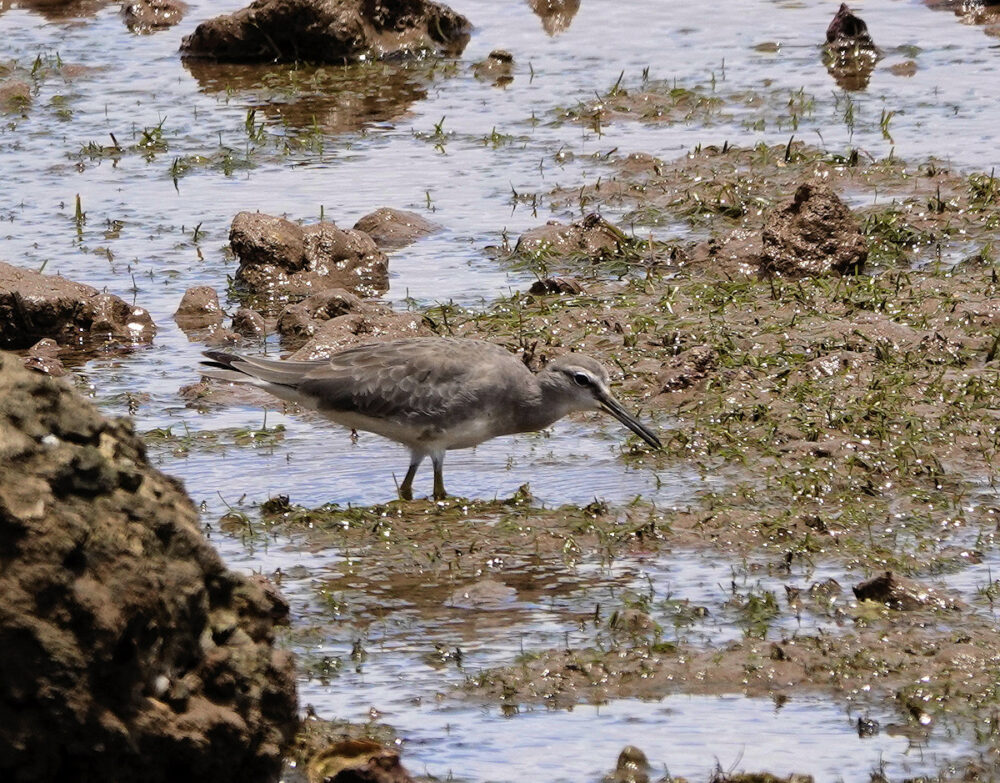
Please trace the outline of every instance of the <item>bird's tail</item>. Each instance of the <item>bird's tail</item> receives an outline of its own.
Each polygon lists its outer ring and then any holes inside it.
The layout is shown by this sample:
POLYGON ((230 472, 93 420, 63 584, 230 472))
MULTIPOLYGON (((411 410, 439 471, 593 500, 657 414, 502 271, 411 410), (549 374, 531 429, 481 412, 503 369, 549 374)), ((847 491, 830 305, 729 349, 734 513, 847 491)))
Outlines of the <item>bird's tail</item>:
POLYGON ((255 378, 238 367, 242 357, 235 354, 210 349, 202 354, 210 360, 200 362, 201 374, 206 377, 221 381, 242 383, 253 382, 255 378))
POLYGON ((246 356, 215 350, 203 352, 210 361, 200 362, 204 368, 202 375, 228 381, 252 383, 273 391, 270 387, 274 385, 295 389, 308 373, 326 364, 326 359, 303 361, 272 359, 259 356, 246 356))

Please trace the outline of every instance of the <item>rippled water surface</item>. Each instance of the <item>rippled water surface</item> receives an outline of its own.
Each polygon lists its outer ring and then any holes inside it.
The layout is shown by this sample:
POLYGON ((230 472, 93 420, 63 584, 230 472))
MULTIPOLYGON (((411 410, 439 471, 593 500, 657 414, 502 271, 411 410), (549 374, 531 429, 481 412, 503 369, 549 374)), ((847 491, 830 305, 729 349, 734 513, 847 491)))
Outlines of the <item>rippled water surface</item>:
MULTIPOLYGON (((835 2, 735 0, 711 8, 700 2, 583 0, 565 29, 550 35, 528 2, 453 1, 476 27, 461 59, 379 73, 361 111, 335 100, 340 88, 365 91, 366 73, 186 68, 177 56, 179 42, 202 18, 239 8, 242 0, 195 1, 179 26, 149 37, 129 34, 114 4, 56 20, 13 2, 0 3, 0 62, 31 72, 31 104, 0 114, 0 259, 108 289, 149 309, 160 330, 152 347, 128 355, 94 359, 83 370, 93 395, 110 413, 134 413, 139 430, 170 427, 173 432, 262 427, 264 413, 251 405, 199 413, 187 407, 177 391, 194 380, 201 343, 190 342, 171 319, 185 288, 206 284, 224 292, 236 265, 226 250, 229 223, 240 210, 258 210, 309 222, 324 216, 346 226, 381 205, 416 210, 443 225, 443 232, 390 255, 391 288, 385 298, 401 308, 451 301, 474 308, 531 281, 531 275, 495 263, 485 249, 548 219, 577 216, 548 209, 546 192, 597 178, 607 155, 641 151, 670 159, 699 144, 785 143, 790 136, 838 152, 853 145, 874 156, 894 155, 918 162, 933 156, 961 169, 991 170, 997 161, 999 43, 979 28, 910 0, 875 0, 856 5, 884 54, 865 91, 848 93, 838 87, 821 63, 820 45, 835 2), (674 123, 611 122, 599 128, 563 119, 562 110, 593 102, 616 83, 636 89, 646 77, 717 95, 724 107, 710 117, 674 123), (470 66, 498 47, 515 55, 514 81, 502 90, 474 77, 470 66), (892 67, 911 64, 912 76, 897 75, 892 67), (106 154, 113 137, 125 152, 106 154)), ((442 674, 414 654, 431 642, 457 643, 447 622, 436 632, 413 620, 423 640, 409 649, 394 630, 358 673, 347 673, 328 686, 304 681, 301 699, 323 714, 360 721, 374 705, 403 738, 413 771, 473 780, 518 780, 537 775, 554 780, 596 779, 626 742, 641 744, 657 767, 700 778, 719 765, 814 773, 818 780, 858 780, 883 762, 893 774, 935 770, 937 736, 923 749, 889 733, 861 741, 846 714, 822 702, 795 699, 783 706, 743 698, 675 697, 654 703, 620 702, 566 712, 533 711, 507 718, 489 710, 434 706, 434 690, 460 681, 466 672, 442 674)), ((211 523, 228 502, 285 493, 301 504, 384 502, 406 465, 403 449, 367 435, 357 443, 311 418, 270 412, 266 424, 285 426, 284 437, 253 447, 152 451, 161 468, 182 478, 211 523)), ((564 420, 549 433, 500 440, 448 458, 449 488, 472 497, 505 496, 529 480, 539 502, 584 504, 597 497, 620 505, 639 495, 663 505, 682 505, 716 480, 692 469, 657 475, 645 467, 625 468, 619 453, 622 432, 605 418, 564 420)), ((286 581, 300 619, 316 612, 315 586, 339 553, 307 551, 293 538, 247 548, 243 539, 214 533, 213 540, 234 567, 270 572, 308 566, 308 576, 286 581)), ((519 606, 517 623, 490 625, 488 612, 471 624, 478 635, 461 639, 471 668, 499 662, 527 636, 540 644, 562 627, 543 603, 519 606)), ((718 574, 694 556, 671 576, 674 585, 715 584, 718 574)), ((334 634, 309 654, 345 655, 351 642, 334 634)))

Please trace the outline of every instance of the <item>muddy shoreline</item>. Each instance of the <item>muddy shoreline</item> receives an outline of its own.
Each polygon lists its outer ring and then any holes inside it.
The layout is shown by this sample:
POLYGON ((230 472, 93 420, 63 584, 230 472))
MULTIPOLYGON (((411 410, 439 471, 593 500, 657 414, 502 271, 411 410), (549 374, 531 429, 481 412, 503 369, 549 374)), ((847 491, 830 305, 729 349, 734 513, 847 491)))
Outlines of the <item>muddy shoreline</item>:
MULTIPOLYGON (((397 613, 429 631, 445 606, 464 606, 476 614, 515 602, 572 595, 573 610, 563 620, 583 641, 569 646, 524 649, 516 661, 468 672, 465 684, 447 689, 445 699, 516 711, 541 705, 557 709, 629 699, 657 700, 671 694, 741 694, 778 700, 819 694, 857 711, 884 710, 896 718, 891 731, 925 742, 937 729, 976 738, 976 752, 947 762, 974 779, 990 779, 998 747, 979 726, 995 705, 992 673, 997 663, 993 581, 967 588, 929 586, 962 583, 962 573, 992 557, 998 512, 989 494, 1000 427, 997 273, 990 252, 998 227, 998 193, 987 174, 961 175, 890 160, 848 165, 817 150, 794 146, 786 149, 703 151, 640 173, 648 192, 669 195, 664 207, 635 187, 634 157, 589 192, 605 204, 627 198, 637 211, 674 210, 705 232, 704 241, 675 244, 642 243, 640 251, 536 253, 524 261, 582 281, 568 293, 518 293, 478 310, 430 308, 423 318, 437 333, 490 339, 543 361, 571 346, 618 365, 623 397, 663 427, 666 452, 657 455, 631 438, 621 446, 621 461, 658 470, 682 463, 725 480, 682 508, 659 508, 640 497, 628 506, 539 507, 525 491, 506 501, 395 502, 368 508, 302 508, 281 499, 255 511, 266 531, 296 536, 312 549, 341 552, 346 564, 321 580, 320 595, 337 596, 336 616, 360 634, 374 622, 392 624, 397 613), (740 194, 744 204, 776 204, 795 180, 819 177, 841 190, 902 194, 887 205, 856 210, 875 260, 866 274, 792 279, 743 273, 712 258, 731 233, 759 231, 761 209, 719 209, 711 220, 676 203, 695 170, 703 193, 740 194), (605 586, 577 566, 623 560, 668 561, 676 552, 720 558, 744 575, 767 574, 774 588, 737 586, 706 606, 664 596, 658 583, 645 596, 627 591, 608 604, 605 586), (918 235, 941 244, 951 241, 961 224, 961 242, 984 250, 955 265, 908 263, 922 243, 897 240, 918 235), (904 602, 878 592, 859 600, 850 589, 885 571, 911 583, 904 602), (719 644, 705 643, 694 630, 708 616, 739 629, 719 644), (839 577, 809 581, 817 568, 839 577)), ((461 665, 461 651, 440 649, 442 665, 461 665)))
POLYGON ((27 316, 20 295, 0 301, 24 328, 6 343, 115 414, 135 416, 153 464, 190 482, 205 533, 233 570, 264 575, 289 597, 291 626, 275 631, 279 648, 295 654, 305 727, 285 764, 286 781, 330 778, 345 764, 380 779, 492 779, 497 758, 623 781, 739 779, 737 771, 852 779, 1000 780, 996 459, 1000 443, 1000 181, 983 161, 979 71, 992 69, 989 16, 959 46, 895 28, 896 4, 865 12, 874 41, 860 67, 822 54, 830 6, 782 8, 807 33, 742 29, 722 58, 723 23, 702 29, 701 11, 647 7, 660 40, 620 43, 585 4, 534 3, 467 13, 475 31, 464 56, 306 67, 180 61, 176 48, 211 9, 197 4, 136 44, 114 8, 91 9, 47 40, 26 9, 0 7, 0 21, 22 45, 16 62, 0 63, 0 94, 13 181, 25 183, 0 210, 9 225, 4 261, 104 298, 93 312, 57 302, 27 316), (304 356, 405 333, 486 339, 521 355, 534 370, 571 349, 590 353, 612 368, 616 395, 655 426, 667 448, 657 453, 604 418, 577 415, 551 432, 491 444, 491 462, 456 452, 448 501, 394 500, 403 456, 258 395, 197 382, 199 352, 218 345, 304 356), (121 88, 116 65, 93 60, 93 30, 110 36, 147 81, 121 88), (301 269, 300 287, 256 300, 247 295, 301 269), (697 65, 659 62, 663 41, 687 48, 697 65), (769 746, 745 727, 786 715, 769 746), (508 40, 519 12, 543 39, 508 40), (288 253, 262 250, 278 225, 288 253), (62 330, 45 319, 66 309, 78 318, 62 330), (966 92, 937 89, 958 71, 966 92), (748 763, 726 743, 735 734, 747 747, 748 763), (530 747, 537 734, 565 758, 530 747), (251 268, 254 254, 288 267, 251 268))

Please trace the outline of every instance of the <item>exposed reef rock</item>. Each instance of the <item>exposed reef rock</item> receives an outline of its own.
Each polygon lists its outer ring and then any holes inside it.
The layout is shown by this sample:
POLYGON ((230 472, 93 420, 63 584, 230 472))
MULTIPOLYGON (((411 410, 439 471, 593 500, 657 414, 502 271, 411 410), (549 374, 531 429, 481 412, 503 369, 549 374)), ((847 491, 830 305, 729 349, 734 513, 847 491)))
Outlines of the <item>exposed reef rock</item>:
POLYGON ((282 302, 330 289, 346 289, 364 296, 378 295, 388 289, 388 259, 368 235, 361 231, 339 229, 330 221, 304 227, 286 219, 257 213, 241 212, 233 219, 229 243, 241 262, 235 278, 237 284, 263 307, 274 310, 282 302))
POLYGON ((460 54, 469 40, 471 25, 467 19, 444 5, 426 0, 257 0, 249 6, 233 13, 202 22, 180 45, 184 57, 207 57, 222 61, 247 62, 291 62, 300 61, 345 64, 376 58, 420 54, 428 52, 460 54))
POLYGON ((93 287, 53 275, 47 275, 0 262, 0 349, 27 349, 42 338, 52 338, 62 345, 86 348, 108 343, 128 345, 151 342, 156 330, 149 313, 141 307, 130 305, 115 295, 100 292, 93 287))
POLYGON ((0 353, 0 622, 0 779, 7 781, 140 781, 155 783, 189 780, 256 782, 274 780, 297 725, 294 669, 289 654, 274 648, 273 627, 288 607, 250 580, 228 570, 201 533, 197 511, 178 483, 149 466, 142 443, 127 420, 108 421, 60 381, 24 369, 14 355, 0 353))

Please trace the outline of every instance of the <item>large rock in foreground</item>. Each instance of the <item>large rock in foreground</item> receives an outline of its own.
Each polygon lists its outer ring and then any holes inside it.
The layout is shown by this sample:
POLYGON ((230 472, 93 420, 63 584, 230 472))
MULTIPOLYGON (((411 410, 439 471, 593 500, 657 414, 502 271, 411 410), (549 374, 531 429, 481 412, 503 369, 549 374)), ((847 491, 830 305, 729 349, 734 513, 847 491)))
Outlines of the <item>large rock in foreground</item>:
POLYGON ((444 5, 428 0, 256 0, 247 8, 203 22, 181 42, 181 54, 187 57, 207 57, 222 61, 247 62, 285 62, 302 61, 347 64, 380 57, 422 53, 428 51, 459 55, 469 40, 471 25, 467 19, 444 5))
POLYGON ((248 783, 276 780, 282 755, 297 725, 294 673, 289 655, 273 648, 273 627, 288 607, 258 584, 227 570, 200 532, 197 511, 177 483, 148 466, 142 444, 126 420, 108 421, 61 383, 23 368, 15 355, 0 353, 0 643, 0 780, 22 783, 28 781, 139 781, 157 783, 181 780, 248 783))
POLYGON ((330 221, 304 227, 284 218, 249 212, 240 212, 233 220, 230 233, 230 245, 241 262, 235 280, 262 307, 270 309, 290 299, 298 299, 330 289, 344 289, 362 296, 374 296, 388 290, 388 259, 367 234, 353 229, 342 230, 330 221))
POLYGON ((0 349, 26 349, 42 338, 52 338, 62 345, 81 346, 96 343, 116 342, 127 344, 151 342, 156 330, 151 317, 145 309, 127 303, 115 295, 103 293, 92 287, 57 276, 43 274, 0 262, 0 349))

